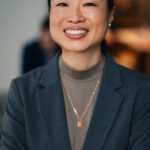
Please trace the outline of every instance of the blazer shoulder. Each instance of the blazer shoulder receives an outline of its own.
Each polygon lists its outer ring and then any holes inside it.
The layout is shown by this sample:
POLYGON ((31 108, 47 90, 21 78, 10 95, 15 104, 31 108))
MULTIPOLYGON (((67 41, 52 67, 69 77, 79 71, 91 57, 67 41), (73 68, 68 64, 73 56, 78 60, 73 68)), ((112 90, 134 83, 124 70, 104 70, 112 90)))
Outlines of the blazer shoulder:
POLYGON ((33 69, 33 70, 22 75, 12 80, 12 82, 14 82, 18 87, 19 88, 23 88, 27 90, 28 89, 34 89, 38 83, 41 77, 41 76, 43 73, 45 69, 45 66, 41 67, 39 67, 35 69, 33 69))
POLYGON ((121 77, 123 82, 128 84, 132 86, 133 84, 133 86, 137 86, 144 85, 148 83, 150 84, 150 77, 147 76, 138 72, 132 70, 118 64, 116 65, 118 66, 120 73, 121 77))

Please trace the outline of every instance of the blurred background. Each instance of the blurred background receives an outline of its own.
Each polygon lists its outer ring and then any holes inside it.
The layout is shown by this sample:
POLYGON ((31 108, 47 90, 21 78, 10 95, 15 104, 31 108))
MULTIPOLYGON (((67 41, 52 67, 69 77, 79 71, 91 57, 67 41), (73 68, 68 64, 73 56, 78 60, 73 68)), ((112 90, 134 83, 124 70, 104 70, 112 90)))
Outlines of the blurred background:
POLYGON ((3 103, 5 99, 9 86, 11 80, 21 74, 22 52, 22 50, 25 44, 26 43, 32 40, 37 37, 40 31, 40 26, 41 22, 47 13, 48 13, 47 0, 0 0, 0 130, 1 132, 1 127, 3 112, 3 103))
MULTIPOLYGON (((40 25, 43 18, 47 15, 48 9, 47 4, 47 0, 12 0, 14 1, 6 0, 1 0, 0 3, 0 127, 2 122, 3 110, 3 102, 5 99, 9 86, 11 80, 16 77, 22 74, 22 58, 23 48, 25 44, 35 39, 39 36, 40 32, 40 25)), ((116 62, 138 72, 142 73, 150 77, 150 15, 149 8, 150 4, 150 0, 115 0, 116 6, 115 18, 113 23, 111 27, 106 36, 106 40, 110 49, 110 52, 116 62)))
POLYGON ((116 10, 115 14, 114 21, 111 28, 108 32, 106 38, 110 51, 116 62, 131 69, 144 74, 148 76, 150 76, 150 12, 149 8, 150 4, 150 0, 115 0, 116 6, 116 10))

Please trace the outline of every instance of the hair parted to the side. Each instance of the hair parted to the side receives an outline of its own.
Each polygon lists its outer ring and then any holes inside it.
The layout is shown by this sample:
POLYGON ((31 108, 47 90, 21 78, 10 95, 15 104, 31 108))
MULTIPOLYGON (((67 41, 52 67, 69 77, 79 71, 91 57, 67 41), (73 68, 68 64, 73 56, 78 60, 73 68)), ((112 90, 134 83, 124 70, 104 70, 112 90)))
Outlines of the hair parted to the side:
MULTIPOLYGON (((108 9, 110 13, 113 8, 114 6, 114 0, 107 0, 108 8, 108 9)), ((52 0, 48 0, 48 7, 50 12, 50 6, 51 8, 50 4, 50 1, 52 0)))

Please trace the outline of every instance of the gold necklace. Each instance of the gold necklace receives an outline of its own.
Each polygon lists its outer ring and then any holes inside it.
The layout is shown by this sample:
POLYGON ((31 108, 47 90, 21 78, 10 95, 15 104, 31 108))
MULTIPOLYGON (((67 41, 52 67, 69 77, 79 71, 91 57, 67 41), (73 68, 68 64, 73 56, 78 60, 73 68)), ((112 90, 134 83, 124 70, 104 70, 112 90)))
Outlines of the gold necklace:
POLYGON ((97 88, 100 82, 100 79, 98 79, 95 87, 89 100, 87 105, 86 106, 86 107, 81 116, 81 118, 79 115, 72 101, 71 97, 69 93, 69 91, 66 85, 62 76, 62 73, 60 73, 61 75, 62 83, 64 84, 64 88, 66 92, 67 96, 72 107, 73 111, 75 114, 78 120, 77 125, 78 128, 82 128, 83 126, 83 121, 82 120, 86 113, 92 101, 94 96, 96 93, 97 88))

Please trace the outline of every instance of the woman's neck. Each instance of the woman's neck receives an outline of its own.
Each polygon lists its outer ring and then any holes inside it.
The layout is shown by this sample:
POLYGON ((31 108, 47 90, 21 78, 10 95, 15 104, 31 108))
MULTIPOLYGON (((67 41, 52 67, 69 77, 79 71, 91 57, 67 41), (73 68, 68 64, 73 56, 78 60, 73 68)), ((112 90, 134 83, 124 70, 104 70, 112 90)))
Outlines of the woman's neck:
POLYGON ((99 49, 98 49, 91 51, 75 52, 62 50, 62 58, 66 65, 69 65, 67 66, 74 70, 80 71, 82 70, 86 70, 90 68, 99 62, 101 58, 101 50, 99 49))

